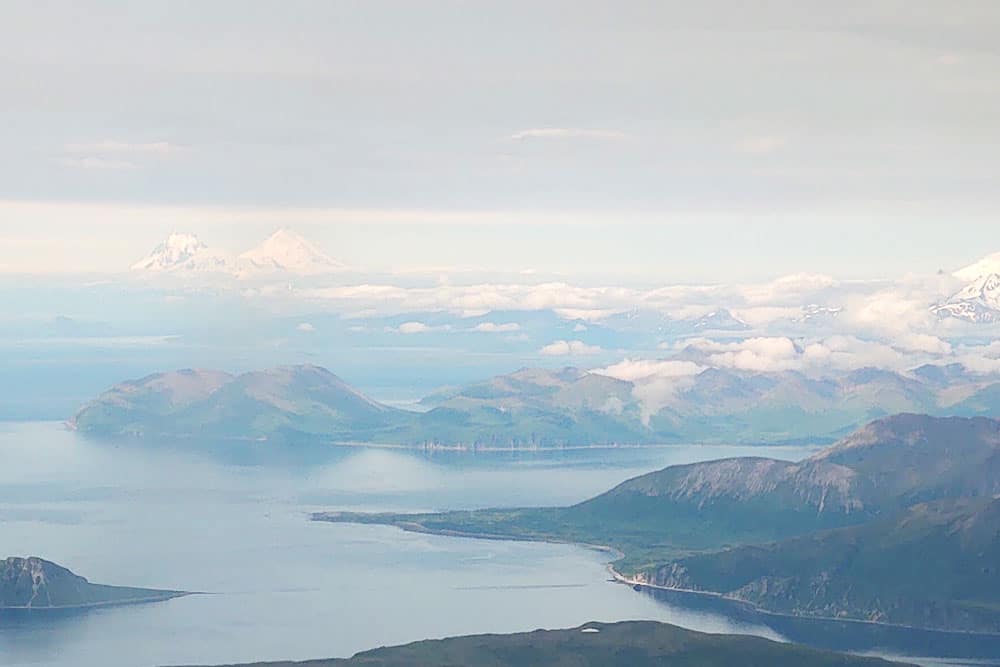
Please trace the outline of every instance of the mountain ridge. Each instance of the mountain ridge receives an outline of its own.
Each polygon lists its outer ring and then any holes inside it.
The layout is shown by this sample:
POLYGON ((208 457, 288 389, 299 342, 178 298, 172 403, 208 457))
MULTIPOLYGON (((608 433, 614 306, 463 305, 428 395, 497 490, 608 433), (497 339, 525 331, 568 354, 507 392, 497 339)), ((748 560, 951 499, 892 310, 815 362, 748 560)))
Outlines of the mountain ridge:
POLYGON ((957 631, 1000 633, 1000 467, 1000 420, 903 414, 877 420, 840 442, 800 462, 744 457, 673 466, 635 477, 582 503, 560 508, 505 508, 420 514, 314 513, 313 520, 390 525, 412 531, 470 537, 555 541, 605 546, 622 554, 613 566, 623 581, 714 594, 749 603, 774 613, 867 621, 957 631))
POLYGON ((327 255, 303 237, 287 228, 280 228, 254 247, 236 256, 214 250, 193 234, 173 232, 145 257, 133 263, 130 268, 132 272, 157 275, 177 275, 189 277, 202 274, 247 279, 270 274, 286 274, 306 277, 341 272, 348 268, 345 264, 327 255))
POLYGON ((1000 383, 953 368, 944 370, 922 367, 908 375, 873 369, 860 369, 835 376, 815 378, 793 371, 758 373, 709 368, 652 385, 662 396, 652 396, 644 380, 630 381, 572 367, 553 369, 527 368, 460 387, 434 392, 420 401, 423 412, 392 408, 364 395, 321 366, 301 365, 281 367, 234 376, 220 371, 188 370, 167 372, 119 383, 79 409, 69 423, 82 431, 102 435, 188 436, 194 434, 250 439, 305 436, 335 442, 458 448, 530 448, 658 444, 682 441, 776 443, 833 437, 879 416, 904 412, 963 415, 992 414, 1000 404, 1000 383), (960 403, 941 405, 941 397, 960 388, 960 403))

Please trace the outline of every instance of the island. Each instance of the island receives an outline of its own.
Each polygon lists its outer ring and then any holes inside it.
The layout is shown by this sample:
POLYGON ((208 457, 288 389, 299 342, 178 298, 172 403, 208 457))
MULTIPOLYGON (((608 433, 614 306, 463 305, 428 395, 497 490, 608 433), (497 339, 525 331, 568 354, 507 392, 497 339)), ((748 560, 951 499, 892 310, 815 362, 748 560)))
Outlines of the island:
POLYGON ((0 612, 80 609, 163 601, 191 594, 181 591, 126 587, 95 584, 63 567, 38 557, 9 557, 0 561, 0 612))
POLYGON ((503 635, 493 634, 420 641, 401 646, 379 648, 359 653, 350 658, 297 662, 255 663, 254 667, 441 667, 467 665, 481 667, 537 667, 555 665, 563 667, 763 667, 887 667, 900 664, 873 657, 864 657, 824 651, 748 636, 707 634, 653 621, 627 621, 615 623, 591 622, 571 629, 545 630, 503 635))

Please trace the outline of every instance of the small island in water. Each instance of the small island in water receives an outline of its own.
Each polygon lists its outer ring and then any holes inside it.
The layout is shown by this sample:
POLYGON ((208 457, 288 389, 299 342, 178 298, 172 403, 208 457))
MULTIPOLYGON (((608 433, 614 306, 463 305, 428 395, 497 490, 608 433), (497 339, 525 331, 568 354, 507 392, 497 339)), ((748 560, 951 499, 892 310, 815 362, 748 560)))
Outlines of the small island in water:
POLYGON ((0 611, 76 609, 162 601, 191 594, 189 592, 92 584, 86 579, 61 566, 38 557, 9 557, 0 561, 0 611))

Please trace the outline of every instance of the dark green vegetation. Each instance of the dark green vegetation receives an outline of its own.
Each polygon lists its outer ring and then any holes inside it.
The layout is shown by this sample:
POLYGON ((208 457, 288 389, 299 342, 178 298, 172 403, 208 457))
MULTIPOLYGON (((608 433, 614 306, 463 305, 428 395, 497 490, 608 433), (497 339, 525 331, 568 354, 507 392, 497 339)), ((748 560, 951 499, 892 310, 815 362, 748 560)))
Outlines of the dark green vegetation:
MULTIPOLYGON (((1000 377, 975 375, 959 365, 919 367, 906 375, 870 368, 820 379, 793 372, 753 373, 706 367, 695 375, 630 382, 574 368, 552 370, 526 369, 456 389, 439 392, 423 399, 424 412, 403 411, 372 401, 325 369, 314 366, 283 367, 233 376, 219 371, 191 370, 162 373, 118 384, 79 410, 71 422, 81 431, 98 435, 245 440, 288 440, 477 448, 521 448, 715 441, 759 443, 838 437, 870 419, 898 412, 996 414, 1000 406, 1000 377)), ((694 368, 708 361, 694 356, 686 361, 694 368)))
POLYGON ((846 617, 961 630, 997 631, 1000 608, 1000 500, 974 500, 962 499, 916 505, 896 517, 759 546, 753 545, 678 560, 653 572, 655 584, 673 588, 716 591, 773 611, 798 615, 846 617))
POLYGON ((385 667, 684 667, 730 667, 737 665, 748 667, 854 667, 898 664, 875 658, 851 656, 801 647, 748 636, 705 634, 647 620, 608 624, 588 623, 577 628, 561 630, 538 630, 533 632, 503 635, 481 635, 422 641, 396 647, 380 648, 360 653, 348 659, 319 660, 296 663, 257 663, 273 667, 349 667, 356 666, 385 667))
POLYGON ((1000 421, 983 418, 942 418, 905 414, 873 422, 837 444, 798 464, 761 458, 740 458, 671 467, 631 479, 595 498, 567 508, 488 510, 418 515, 317 513, 316 520, 391 524, 409 530, 487 537, 552 540, 608 545, 626 553, 616 568, 644 583, 713 592, 748 601, 770 611, 952 629, 1000 632, 999 505, 982 503, 1000 494, 1000 421))
POLYGON ((128 604, 166 600, 187 594, 182 592, 100 585, 90 583, 84 578, 74 574, 67 569, 45 560, 35 557, 23 558, 11 557, 0 561, 0 609, 30 609, 34 610, 74 608, 128 604))

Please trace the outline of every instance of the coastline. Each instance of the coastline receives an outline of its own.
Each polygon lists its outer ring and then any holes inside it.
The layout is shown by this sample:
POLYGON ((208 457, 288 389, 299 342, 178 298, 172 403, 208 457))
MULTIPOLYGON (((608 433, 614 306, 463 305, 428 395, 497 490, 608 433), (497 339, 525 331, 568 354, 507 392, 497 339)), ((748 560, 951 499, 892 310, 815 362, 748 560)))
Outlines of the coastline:
POLYGON ((69 611, 132 605, 162 602, 183 597, 202 594, 197 592, 168 591, 160 595, 155 595, 139 598, 103 601, 70 605, 53 605, 37 607, 31 606, 0 606, 0 614, 7 612, 28 613, 54 611, 69 611))
MULTIPOLYGON (((809 448, 820 449, 830 444, 834 439, 821 437, 807 438, 800 442, 781 441, 775 442, 762 441, 718 440, 636 443, 610 443, 542 446, 538 445, 510 446, 463 444, 436 444, 432 443, 410 444, 348 440, 329 440, 322 436, 304 436, 290 442, 329 446, 336 448, 351 448, 408 451, 412 452, 501 453, 544 453, 586 451, 665 449, 681 447, 721 447, 726 446, 751 449, 760 448, 798 450, 809 448)), ((124 442, 204 441, 226 443, 265 443, 270 442, 289 443, 286 438, 263 435, 235 435, 206 437, 198 434, 109 434, 80 430, 73 420, 42 420, 28 423, 47 423, 61 426, 65 430, 99 441, 124 442)))
MULTIPOLYGON (((416 522, 398 522, 400 523, 368 524, 388 526, 409 532, 470 539, 529 542, 578 546, 614 556, 605 564, 612 581, 617 584, 709 598, 740 606, 760 615, 785 619, 833 623, 846 623, 900 630, 939 633, 958 636, 993 638, 1000 637, 1000 632, 990 632, 928 627, 844 617, 792 614, 770 610, 745 600, 729 597, 720 592, 661 586, 624 575, 614 567, 614 563, 624 558, 626 554, 613 546, 544 538, 536 538, 429 528, 416 522)), ((311 521, 331 523, 353 523, 320 518, 324 514, 333 516, 336 512, 317 512, 310 515, 311 521)))

